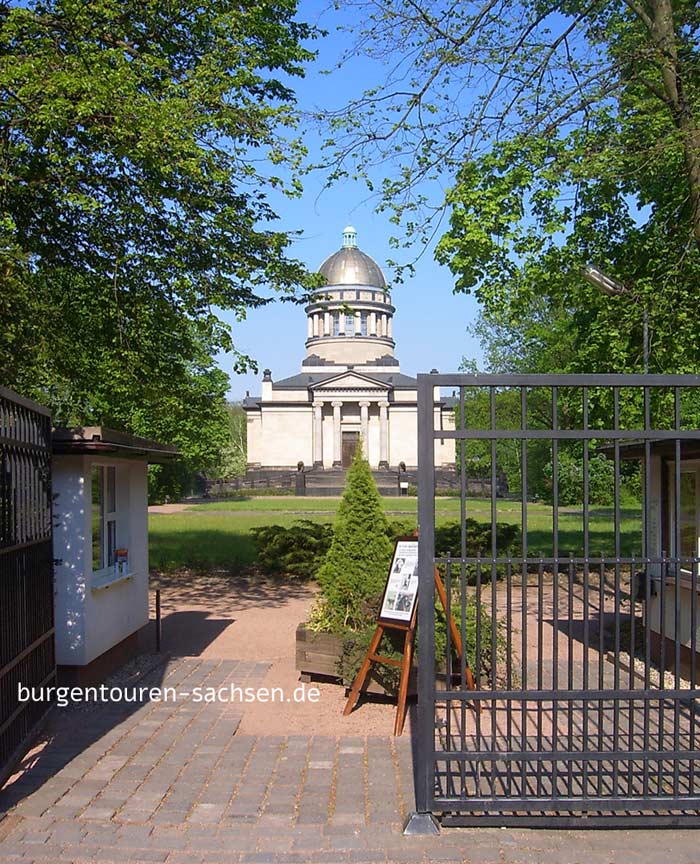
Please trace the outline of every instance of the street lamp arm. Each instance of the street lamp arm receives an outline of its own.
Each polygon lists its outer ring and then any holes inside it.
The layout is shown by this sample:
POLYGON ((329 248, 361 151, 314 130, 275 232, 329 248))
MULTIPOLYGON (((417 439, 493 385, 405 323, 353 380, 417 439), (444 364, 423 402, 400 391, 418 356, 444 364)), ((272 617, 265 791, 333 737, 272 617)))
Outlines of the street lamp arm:
POLYGON ((594 265, 589 264, 582 268, 581 272, 584 279, 604 293, 613 296, 627 295, 631 293, 629 288, 618 280, 605 274, 602 270, 594 265))

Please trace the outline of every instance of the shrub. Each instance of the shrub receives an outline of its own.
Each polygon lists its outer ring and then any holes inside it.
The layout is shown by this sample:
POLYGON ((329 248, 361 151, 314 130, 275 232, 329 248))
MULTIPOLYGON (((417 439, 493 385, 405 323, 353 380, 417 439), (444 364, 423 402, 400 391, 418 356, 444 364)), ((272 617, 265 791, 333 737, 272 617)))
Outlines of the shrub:
MULTIPOLYGON (((489 609, 482 604, 480 620, 481 639, 480 654, 476 657, 476 633, 477 605, 475 597, 472 593, 466 600, 466 659, 475 677, 481 676, 482 681, 490 681, 499 661, 503 661, 505 654, 505 641, 498 627, 496 644, 496 665, 492 661, 492 621, 489 609)), ((377 622, 373 622, 357 632, 347 634, 343 642, 343 651, 339 666, 339 675, 346 681, 353 681, 367 652, 377 622)), ((435 651, 436 671, 445 673, 446 667, 447 621, 443 607, 436 598, 435 615, 435 651)), ((390 630, 384 633, 378 652, 385 657, 401 660, 403 653, 404 633, 390 630)), ((389 690, 398 689, 400 669, 382 664, 375 664, 372 669, 378 681, 389 690)), ((453 593, 453 615, 459 628, 460 595, 456 589, 453 593)), ((459 660, 453 657, 452 672, 459 674, 459 660)), ((420 636, 416 633, 415 652, 418 657, 420 636)))
MULTIPOLYGON (((558 456, 558 503, 562 506, 582 505, 583 500, 583 460, 579 453, 562 450, 558 456)), ((614 466, 613 461, 600 454, 592 454, 588 462, 589 502, 591 505, 608 506, 614 502, 614 466)), ((545 492, 542 498, 549 504, 553 504, 553 466, 550 461, 543 469, 545 481, 545 492)))
MULTIPOLYGON (((251 533, 255 538, 257 550, 257 563, 264 572, 274 574, 282 574, 305 580, 315 577, 331 545, 334 530, 330 524, 320 523, 307 519, 297 520, 290 528, 277 525, 264 526, 251 529, 251 533)), ((399 537, 408 535, 415 531, 415 523, 392 520, 387 527, 387 535, 392 542, 399 537)))
POLYGON ((254 500, 255 498, 266 497, 292 496, 296 494, 294 487, 273 487, 253 486, 241 487, 237 489, 230 486, 215 484, 211 484, 208 489, 208 498, 213 501, 224 500, 254 500))
MULTIPOLYGON (((466 518, 466 551, 467 557, 476 557, 490 554, 492 546, 492 531, 490 522, 479 522, 471 518, 466 518)), ((437 527, 435 531, 435 547, 438 554, 449 552, 453 555, 459 555, 461 551, 461 533, 460 522, 450 522, 437 527)), ((521 545, 521 532, 518 525, 507 523, 496 523, 496 545, 499 558, 518 553, 521 545)))
POLYGON ((392 544, 389 538, 390 528, 369 465, 358 450, 348 471, 345 490, 337 514, 331 546, 317 576, 325 602, 329 630, 342 633, 345 629, 360 630, 370 622, 376 612, 372 607, 377 604, 384 587, 392 551, 392 544))
POLYGON ((258 551, 257 561, 261 568, 268 573, 279 573, 303 580, 313 578, 321 565, 330 546, 333 533, 332 525, 305 519, 296 521, 290 528, 277 525, 264 526, 251 529, 257 545, 258 551))
MULTIPOLYGON (((492 543, 492 534, 491 523, 478 522, 468 517, 466 523, 466 557, 485 557, 491 555, 492 543)), ((516 556, 521 550, 521 531, 518 525, 506 523, 496 523, 496 545, 498 557, 516 556)), ((436 528, 435 537, 436 554, 443 555, 448 552, 455 557, 461 556, 461 531, 459 522, 451 522, 436 528)), ((500 564, 494 567, 487 565, 481 566, 480 581, 484 584, 490 582, 494 572, 497 579, 505 577, 506 565, 500 564)), ((466 584, 475 585, 477 580, 477 564, 466 564, 465 569, 466 584)), ((453 569, 453 578, 458 578, 459 572, 453 569)), ((440 569, 444 576, 445 566, 440 564, 440 569)))

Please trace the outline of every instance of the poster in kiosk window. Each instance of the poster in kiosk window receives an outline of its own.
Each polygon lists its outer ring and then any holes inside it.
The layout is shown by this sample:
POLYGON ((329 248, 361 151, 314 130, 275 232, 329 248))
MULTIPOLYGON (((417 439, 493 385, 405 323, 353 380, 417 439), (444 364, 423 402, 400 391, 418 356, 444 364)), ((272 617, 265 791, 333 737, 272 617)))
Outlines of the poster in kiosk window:
POLYGON ((395 547, 380 610, 379 621, 392 624, 410 625, 413 618, 418 596, 418 541, 415 537, 398 539, 395 547))

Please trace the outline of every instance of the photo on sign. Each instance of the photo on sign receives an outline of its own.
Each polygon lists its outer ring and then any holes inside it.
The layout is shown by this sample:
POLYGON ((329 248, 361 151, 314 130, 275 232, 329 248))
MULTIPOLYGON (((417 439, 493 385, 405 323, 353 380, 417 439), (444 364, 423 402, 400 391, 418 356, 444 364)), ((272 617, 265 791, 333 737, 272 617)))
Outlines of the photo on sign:
POLYGON ((418 588, 418 576, 417 572, 418 558, 418 541, 414 538, 398 539, 393 555, 379 617, 382 620, 408 624, 412 620, 417 600, 418 588))

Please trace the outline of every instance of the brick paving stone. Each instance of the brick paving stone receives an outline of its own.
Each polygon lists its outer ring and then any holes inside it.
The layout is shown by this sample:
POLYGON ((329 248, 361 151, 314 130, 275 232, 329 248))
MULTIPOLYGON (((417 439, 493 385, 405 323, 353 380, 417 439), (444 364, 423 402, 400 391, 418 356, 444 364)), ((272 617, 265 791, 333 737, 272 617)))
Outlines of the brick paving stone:
POLYGON ((201 861, 205 864, 239 864, 242 853, 234 851, 218 851, 201 852, 201 861))
POLYGON ((127 826, 120 826, 117 830, 115 842, 119 845, 131 848, 142 848, 149 844, 153 829, 153 825, 131 825, 127 826))
POLYGON ((171 852, 164 850, 156 850, 140 849, 138 850, 134 850, 129 860, 133 862, 155 862, 166 862, 171 852))
POLYGON ((241 862, 247 864, 280 864, 281 861, 285 864, 305 864, 309 860, 304 854, 294 853, 265 853, 254 852, 250 853, 244 853, 241 857, 241 862))
POLYGON ((257 831, 253 830, 241 831, 234 833, 230 833, 221 836, 224 842, 223 848, 231 852, 253 852, 257 847, 259 837, 257 831))
POLYGON ((54 824, 50 830, 49 834, 49 838, 52 843, 73 842, 80 842, 86 831, 78 821, 59 821, 54 824))
POLYGON ((319 827, 302 825, 298 825, 290 831, 290 836, 292 840, 291 849, 293 852, 300 851, 315 851, 330 849, 329 839, 322 832, 319 827))
POLYGON ((286 852, 291 851, 292 841, 287 831, 269 835, 262 835, 257 831, 258 837, 256 847, 256 851, 273 852, 286 852))
POLYGON ((330 847, 332 850, 341 851, 366 850, 367 846, 359 830, 355 833, 342 835, 332 834, 329 837, 330 847))

